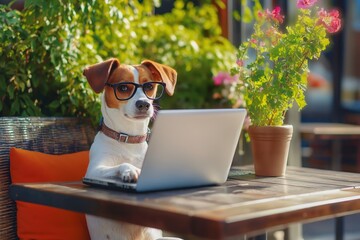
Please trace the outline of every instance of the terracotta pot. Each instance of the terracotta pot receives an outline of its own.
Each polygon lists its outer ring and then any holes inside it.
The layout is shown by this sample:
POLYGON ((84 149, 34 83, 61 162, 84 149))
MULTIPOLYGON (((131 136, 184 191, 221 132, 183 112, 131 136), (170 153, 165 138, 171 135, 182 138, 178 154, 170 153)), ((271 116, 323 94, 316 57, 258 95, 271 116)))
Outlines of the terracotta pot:
POLYGON ((250 136, 253 159, 255 171, 255 174, 259 176, 283 176, 285 175, 290 143, 292 137, 293 129, 292 125, 286 125, 282 126, 250 126, 248 130, 250 136))

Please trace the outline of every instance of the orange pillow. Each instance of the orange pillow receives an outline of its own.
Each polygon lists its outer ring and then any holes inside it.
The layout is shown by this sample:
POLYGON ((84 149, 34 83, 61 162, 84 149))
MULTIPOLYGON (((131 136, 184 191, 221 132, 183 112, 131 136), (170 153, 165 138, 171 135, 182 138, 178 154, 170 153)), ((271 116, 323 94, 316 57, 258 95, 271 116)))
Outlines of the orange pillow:
MULTIPOLYGON (((15 148, 10 148, 10 170, 12 183, 46 182, 67 181, 80 181, 85 174, 89 160, 89 151, 84 151, 70 154, 58 155, 52 155, 15 148)), ((86 223, 85 215, 70 211, 40 205, 17 201, 17 231, 19 239, 58 239, 75 240, 90 239, 86 223)))

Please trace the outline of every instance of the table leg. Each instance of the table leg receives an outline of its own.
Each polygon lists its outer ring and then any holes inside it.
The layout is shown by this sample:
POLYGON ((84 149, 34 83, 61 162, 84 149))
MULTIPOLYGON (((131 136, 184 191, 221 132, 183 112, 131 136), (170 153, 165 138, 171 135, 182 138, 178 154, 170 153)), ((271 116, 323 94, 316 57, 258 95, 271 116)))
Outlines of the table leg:
POLYGON ((332 156, 331 161, 332 159, 331 165, 331 169, 334 170, 341 171, 341 141, 337 139, 336 139, 332 141, 332 156))
POLYGON ((335 218, 335 234, 336 240, 343 240, 344 238, 343 234, 344 232, 344 218, 342 217, 339 217, 335 218))
POLYGON ((267 234, 265 234, 267 233, 263 234, 251 237, 246 238, 246 240, 267 240, 267 234))
POLYGON ((303 239, 302 232, 302 224, 300 223, 297 223, 289 225, 287 229, 286 230, 286 234, 284 238, 281 239, 290 239, 290 240, 294 239, 298 240, 303 239))
POLYGON ((357 147, 357 151, 356 149, 357 153, 356 161, 356 165, 357 169, 356 167, 358 173, 360 173, 360 140, 358 140, 357 147))

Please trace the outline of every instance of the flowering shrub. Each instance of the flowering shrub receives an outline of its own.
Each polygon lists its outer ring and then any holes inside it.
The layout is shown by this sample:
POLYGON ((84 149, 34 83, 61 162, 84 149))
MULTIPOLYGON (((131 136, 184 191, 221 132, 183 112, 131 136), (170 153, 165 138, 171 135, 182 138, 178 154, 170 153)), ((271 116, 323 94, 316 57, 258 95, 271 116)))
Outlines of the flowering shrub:
POLYGON ((232 76, 227 72, 220 72, 215 76, 213 78, 213 82, 216 87, 216 91, 213 95, 213 99, 215 99, 219 101, 221 106, 229 106, 229 105, 234 108, 237 108, 243 106, 244 104, 243 98, 239 97, 238 96, 236 91, 238 78, 240 76, 236 75, 232 76))
POLYGON ((154 9, 162 1, 144 0, 109 0, 105 1, 69 0, 57 1, 39 0, 23 1, 26 7, 20 12, 9 7, 18 1, 6 1, 9 5, 0 4, 0 116, 67 116, 90 117, 96 125, 100 117, 100 98, 90 87, 82 73, 85 66, 113 57, 118 57, 121 63, 135 64, 146 58, 172 66, 178 73, 178 82, 175 95, 171 97, 164 96, 160 101, 161 108, 207 108, 213 105, 211 92, 215 87, 210 80, 214 72, 229 68, 234 58, 233 54, 236 49, 228 40, 221 36, 221 29, 218 22, 216 8, 209 0, 195 5, 191 1, 175 0, 173 9, 166 14, 154 15, 154 9))
POLYGON ((238 76, 237 86, 236 89, 239 97, 244 95, 245 103, 253 125, 259 126, 276 125, 282 125, 283 123, 285 114, 295 101, 301 110, 306 104, 304 94, 307 85, 308 65, 308 60, 317 59, 330 43, 327 33, 334 33, 340 30, 341 26, 341 22, 338 10, 333 10, 329 12, 315 5, 318 0, 297 0, 297 6, 300 11, 294 24, 295 25, 287 26, 283 32, 280 27, 284 19, 280 7, 276 7, 271 11, 267 9, 259 11, 255 18, 254 31, 249 39, 241 44, 238 50, 236 66, 232 70, 232 74, 238 76))

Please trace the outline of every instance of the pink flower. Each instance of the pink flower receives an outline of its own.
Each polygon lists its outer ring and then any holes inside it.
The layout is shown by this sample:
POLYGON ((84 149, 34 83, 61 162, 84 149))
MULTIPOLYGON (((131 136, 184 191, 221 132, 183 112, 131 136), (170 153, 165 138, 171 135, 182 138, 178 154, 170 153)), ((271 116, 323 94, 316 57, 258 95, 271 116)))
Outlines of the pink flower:
POLYGON ((270 10, 266 9, 266 14, 269 19, 271 19, 276 22, 281 23, 283 22, 284 16, 280 14, 281 8, 278 6, 274 8, 273 11, 270 12, 270 10))
POLYGON ((236 64, 240 67, 242 67, 244 64, 243 60, 239 59, 237 59, 236 64))
POLYGON ((213 79, 214 85, 219 86, 223 83, 223 73, 218 73, 217 75, 213 77, 213 79))
POLYGON ((299 8, 306 9, 311 7, 318 1, 316 0, 297 0, 297 7, 299 8))
POLYGON ((238 77, 237 75, 233 76, 226 72, 220 72, 215 76, 213 78, 214 85, 219 86, 223 84, 230 84, 237 81, 238 77))
POLYGON ((264 12, 260 11, 258 11, 258 16, 261 20, 265 15, 264 12))
POLYGON ((284 16, 280 14, 281 9, 278 5, 277 8, 276 6, 272 12, 273 19, 279 21, 277 22, 282 23, 284 18, 284 16))
POLYGON ((243 129, 244 127, 244 129, 248 129, 251 124, 251 120, 249 116, 247 115, 244 121, 243 129))
POLYGON ((333 10, 330 12, 329 13, 327 12, 323 9, 321 9, 318 13, 319 19, 318 24, 320 24, 324 26, 329 33, 335 33, 339 31, 341 27, 341 23, 340 14, 338 10, 333 10))

